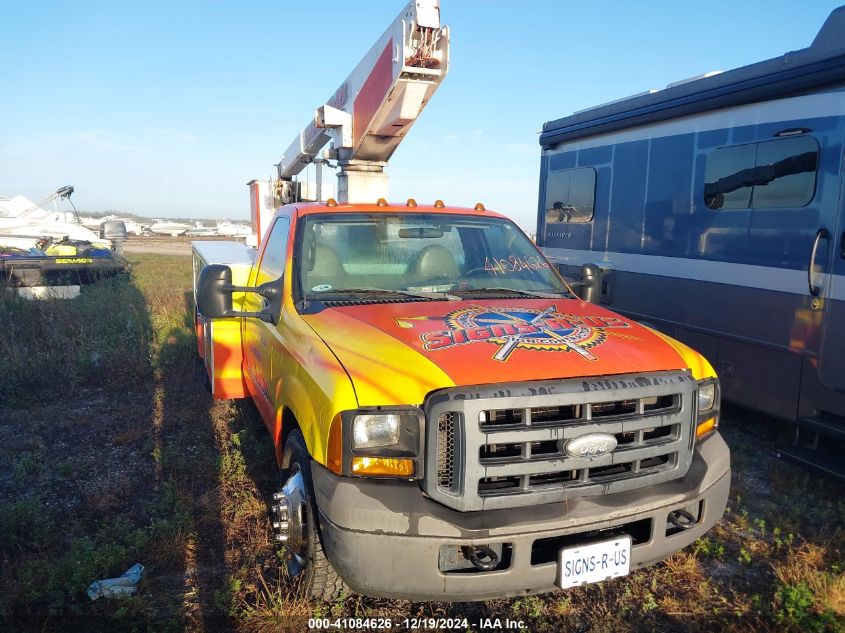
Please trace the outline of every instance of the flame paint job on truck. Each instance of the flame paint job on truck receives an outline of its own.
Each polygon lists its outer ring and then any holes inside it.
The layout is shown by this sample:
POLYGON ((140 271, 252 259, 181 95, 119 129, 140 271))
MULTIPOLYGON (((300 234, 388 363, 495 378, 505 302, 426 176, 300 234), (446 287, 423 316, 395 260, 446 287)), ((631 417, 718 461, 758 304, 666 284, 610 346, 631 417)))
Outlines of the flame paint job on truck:
MULTIPOLYGON (((280 464, 282 459, 282 419, 288 409, 299 423, 313 459, 327 465, 327 445, 332 422, 341 411, 370 406, 421 405, 431 391, 461 385, 599 376, 636 372, 688 369, 696 380, 716 376, 710 364, 696 352, 663 334, 593 304, 573 299, 523 299, 390 303, 327 308, 315 314, 300 315, 291 301, 292 252, 297 219, 302 215, 323 212, 407 212, 405 206, 336 205, 290 205, 276 213, 292 220, 284 277, 284 301, 279 324, 273 327, 254 319, 215 319, 214 332, 215 353, 233 363, 213 370, 219 385, 215 398, 252 396, 275 442, 280 464), (242 374, 246 389, 237 386, 236 374, 242 374)), ((256 295, 234 295, 236 309, 260 310, 263 301, 256 295)), ((495 214, 464 209, 415 207, 413 212, 495 214)), ((237 283, 248 283, 243 270, 233 267, 237 283)))
POLYGON ((683 359, 685 366, 690 369, 692 376, 698 380, 713 378, 717 376, 715 371, 705 357, 686 345, 650 327, 643 326, 654 334, 675 350, 683 359))
POLYGON ((646 328, 595 305, 576 300, 521 299, 493 301, 406 303, 329 308, 317 314, 303 317, 332 349, 352 379, 361 405, 421 404, 431 390, 451 386, 566 378, 683 369, 691 366, 678 349, 664 343, 664 338, 646 328), (504 315, 499 324, 514 324, 529 335, 539 336, 536 343, 526 343, 523 338, 504 362, 494 357, 508 339, 508 333, 499 325, 463 329, 450 326, 451 314, 470 307, 477 313, 498 313, 504 315), (553 306, 557 308, 534 326, 528 328, 526 319, 553 306), (575 332, 591 345, 588 350, 565 338, 567 332, 575 332))

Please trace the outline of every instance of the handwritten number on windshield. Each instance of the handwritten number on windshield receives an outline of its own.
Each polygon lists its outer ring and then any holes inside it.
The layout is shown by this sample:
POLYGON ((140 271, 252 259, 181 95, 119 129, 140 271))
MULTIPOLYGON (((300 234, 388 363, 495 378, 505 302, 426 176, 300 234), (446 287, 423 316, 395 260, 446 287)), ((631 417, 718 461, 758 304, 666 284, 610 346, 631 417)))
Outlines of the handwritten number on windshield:
POLYGON ((485 258, 484 270, 496 275, 501 275, 528 270, 532 271, 551 268, 547 262, 542 261, 536 256, 521 257, 514 255, 505 258, 489 257, 485 258))

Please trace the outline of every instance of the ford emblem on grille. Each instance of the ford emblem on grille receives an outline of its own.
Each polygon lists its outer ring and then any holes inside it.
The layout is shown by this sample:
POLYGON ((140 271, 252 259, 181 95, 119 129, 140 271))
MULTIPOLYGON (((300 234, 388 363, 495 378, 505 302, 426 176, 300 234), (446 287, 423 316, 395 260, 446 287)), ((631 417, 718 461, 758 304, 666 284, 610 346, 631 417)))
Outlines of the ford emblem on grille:
POLYGON ((565 444, 564 449, 567 454, 572 457, 578 457, 590 459, 595 459, 611 452, 617 447, 617 441, 614 435, 599 433, 591 433, 571 439, 565 444))

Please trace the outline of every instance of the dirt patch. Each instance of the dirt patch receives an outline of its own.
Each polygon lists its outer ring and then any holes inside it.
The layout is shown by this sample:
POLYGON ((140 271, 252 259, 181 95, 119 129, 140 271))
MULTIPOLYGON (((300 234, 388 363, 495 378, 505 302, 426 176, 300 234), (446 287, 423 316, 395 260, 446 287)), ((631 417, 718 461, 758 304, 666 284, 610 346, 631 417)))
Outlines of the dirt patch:
POLYGON ((124 246, 124 252, 128 254, 136 254, 140 253, 166 255, 191 255, 191 241, 236 241, 233 237, 215 237, 165 236, 153 235, 151 236, 130 236, 124 246))

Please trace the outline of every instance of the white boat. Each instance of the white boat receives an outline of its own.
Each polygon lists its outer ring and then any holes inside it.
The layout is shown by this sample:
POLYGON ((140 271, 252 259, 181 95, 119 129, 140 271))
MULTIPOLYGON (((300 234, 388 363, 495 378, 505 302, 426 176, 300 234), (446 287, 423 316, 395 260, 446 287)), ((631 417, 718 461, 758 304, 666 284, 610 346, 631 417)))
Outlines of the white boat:
POLYGON ((112 216, 101 217, 85 216, 79 216, 79 223, 83 226, 92 230, 93 231, 98 231, 101 224, 108 219, 112 219, 112 216))
POLYGON ((112 214, 101 217, 85 216, 78 217, 80 224, 98 233, 101 226, 105 221, 120 221, 124 223, 128 234, 137 235, 142 235, 147 225, 141 224, 134 220, 129 218, 118 217, 117 215, 112 214))
POLYGON ((192 236, 214 236, 219 235, 216 228, 203 225, 200 221, 195 222, 193 227, 186 232, 185 235, 192 236))
POLYGON ((37 204, 25 196, 4 197, 0 195, 0 244, 25 249, 34 248, 39 240, 48 237, 58 240, 66 237, 72 240, 85 241, 112 247, 111 242, 100 238, 97 233, 79 223, 76 211, 59 211, 57 202, 62 199, 70 200, 70 196, 73 192, 73 187, 67 186, 59 189, 37 204))
POLYGON ((112 220, 122 221, 126 228, 128 234, 137 235, 139 236, 144 234, 148 226, 129 218, 122 218, 114 216, 108 216, 101 221, 106 221, 107 219, 112 220))
POLYGON ((165 220, 156 220, 148 229, 153 233, 163 235, 177 236, 185 234, 191 227, 190 225, 183 223, 165 220))
POLYGON ((252 229, 249 225, 242 223, 233 223, 227 220, 217 220, 217 227, 216 231, 218 235, 230 237, 245 237, 252 234, 252 229))

